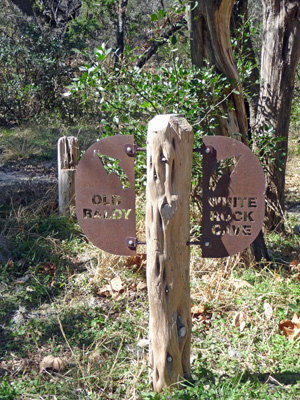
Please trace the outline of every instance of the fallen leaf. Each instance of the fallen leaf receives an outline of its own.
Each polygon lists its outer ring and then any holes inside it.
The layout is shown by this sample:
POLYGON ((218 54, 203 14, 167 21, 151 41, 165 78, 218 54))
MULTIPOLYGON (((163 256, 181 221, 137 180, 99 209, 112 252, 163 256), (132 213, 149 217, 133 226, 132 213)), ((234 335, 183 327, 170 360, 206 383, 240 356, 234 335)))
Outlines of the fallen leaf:
POLYGON ((147 288, 147 284, 145 280, 143 280, 137 284, 137 289, 140 290, 146 290, 147 288))
POLYGON ((111 296, 111 288, 109 284, 106 285, 101 288, 100 289, 100 290, 96 293, 102 297, 107 297, 111 296))
POLYGON ((104 286, 96 293, 102 297, 108 297, 112 296, 115 300, 119 297, 120 294, 124 292, 125 288, 124 287, 124 283, 121 279, 120 277, 116 277, 111 280, 109 284, 104 285, 104 286))
POLYGON ((239 330, 240 328, 240 332, 243 332, 246 326, 246 321, 244 320, 240 323, 239 330))
POLYGON ((300 268, 300 262, 297 260, 293 260, 289 265, 289 270, 291 271, 295 271, 299 272, 300 268))
POLYGON ((236 327, 240 329, 240 332, 243 332, 246 326, 247 315, 242 311, 239 311, 234 315, 232 324, 236 327))
POLYGON ((23 276, 25 277, 20 277, 18 280, 14 281, 14 284, 23 284, 29 280, 30 276, 31 275, 26 274, 28 275, 23 276))
POLYGON ((238 289, 244 288, 246 287, 251 288, 254 286, 252 285, 248 282, 244 280, 242 280, 234 279, 232 283, 235 288, 238 289))
POLYGON ((114 278, 110 281, 110 283, 112 290, 117 291, 115 292, 119 292, 125 289, 123 287, 124 284, 120 277, 116 277, 114 278))
POLYGON ((279 275, 276 271, 274 274, 275 281, 277 281, 277 282, 282 280, 281 275, 280 277, 280 273, 279 275))
POLYGON ((273 314, 273 310, 270 304, 266 302, 264 304, 264 313, 267 319, 269 320, 271 319, 273 314))
POLYGON ((203 304, 199 304, 201 305, 192 305, 191 307, 191 311, 192 321, 196 323, 203 323, 207 327, 211 325, 211 318, 212 314, 206 312, 206 306, 203 304))
POLYGON ((279 323, 279 328, 282 332, 284 336, 286 336, 289 340, 293 340, 297 339, 300 335, 300 319, 297 314, 296 312, 291 320, 287 320, 289 319, 284 320, 279 323))
POLYGON ((297 273, 293 275, 292 274, 292 279, 300 281, 300 273, 299 272, 297 273))
POLYGON ((140 254, 142 255, 137 255, 133 257, 129 257, 127 260, 127 261, 126 265, 130 267, 135 266, 139 269, 137 270, 143 269, 141 268, 146 268, 146 254, 140 254))
POLYGON ((53 276, 56 270, 56 265, 53 263, 48 262, 44 262, 42 266, 39 271, 40 272, 46 275, 48 275, 53 276))
POLYGON ((59 372, 63 369, 64 365, 64 362, 59 357, 55 357, 51 355, 44 357, 40 363, 40 373, 44 372, 45 370, 50 369, 54 371, 59 372))
POLYGON ((201 304, 203 305, 192 305, 191 307, 191 311, 192 317, 196 317, 200 315, 200 314, 204 314, 205 312, 205 305, 201 304))

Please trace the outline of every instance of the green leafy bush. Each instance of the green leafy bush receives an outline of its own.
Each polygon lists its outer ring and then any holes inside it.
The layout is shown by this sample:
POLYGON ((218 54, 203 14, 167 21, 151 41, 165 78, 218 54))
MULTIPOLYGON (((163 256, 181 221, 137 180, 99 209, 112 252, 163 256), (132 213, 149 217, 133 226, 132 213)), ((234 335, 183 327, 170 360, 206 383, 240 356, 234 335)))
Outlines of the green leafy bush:
MULTIPOLYGON (((193 66, 184 66, 176 54, 176 48, 171 44, 172 53, 169 60, 160 68, 147 68, 141 69, 135 66, 136 59, 128 47, 122 64, 119 69, 115 69, 112 61, 113 51, 103 44, 95 49, 93 55, 77 51, 88 60, 80 69, 79 75, 75 78, 65 94, 69 98, 75 97, 79 103, 90 112, 97 116, 100 130, 100 136, 119 134, 134 135, 136 145, 144 147, 146 143, 146 135, 148 122, 157 114, 182 114, 193 127, 195 136, 195 147, 200 147, 203 135, 212 135, 221 118, 220 103, 227 100, 231 82, 222 75, 216 73, 212 67, 197 68, 193 66)), ((137 179, 142 181, 145 174, 145 158, 140 156, 137 160, 137 179)), ((195 171, 199 176, 199 167, 195 166, 195 171)))
POLYGON ((71 113, 66 110, 66 105, 64 99, 61 95, 63 87, 70 78, 72 71, 72 67, 68 64, 67 47, 53 36, 41 33, 38 27, 32 24, 27 24, 21 36, 13 38, 1 31, 0 35, 0 121, 2 125, 19 123, 24 121, 37 119, 40 116, 48 112, 57 112, 67 115, 71 113))

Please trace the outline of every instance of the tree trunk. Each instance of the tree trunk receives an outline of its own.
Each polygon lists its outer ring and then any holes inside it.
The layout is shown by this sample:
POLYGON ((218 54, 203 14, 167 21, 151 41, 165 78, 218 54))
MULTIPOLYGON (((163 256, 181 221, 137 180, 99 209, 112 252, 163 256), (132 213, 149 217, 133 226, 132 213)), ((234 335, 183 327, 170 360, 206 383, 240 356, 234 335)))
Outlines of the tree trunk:
POLYGON ((259 137, 265 136, 266 128, 273 127, 272 140, 283 138, 274 148, 261 150, 267 150, 267 191, 266 189, 268 225, 270 229, 283 228, 283 215, 285 207, 285 200, 284 191, 290 117, 295 75, 300 53, 300 1, 282 0, 263 0, 264 35, 262 45, 261 68, 261 79, 260 94, 255 129, 258 149, 260 145, 259 137))
POLYGON ((229 99, 229 107, 223 112, 229 115, 227 119, 219 118, 219 135, 239 138, 243 143, 248 143, 248 129, 247 116, 243 98, 242 88, 236 66, 233 57, 230 39, 230 21, 234 0, 201 0, 192 4, 192 10, 189 16, 189 28, 191 32, 191 55, 193 64, 199 67, 203 66, 205 58, 211 65, 215 65, 218 72, 222 73, 228 78, 234 80, 230 88, 236 91, 232 93, 229 99))
POLYGON ((190 376, 191 307, 190 301, 189 264, 190 251, 187 243, 189 239, 189 211, 193 141, 193 133, 191 127, 184 118, 178 115, 162 115, 154 118, 149 124, 147 142, 147 180, 146 227, 147 249, 147 279, 150 315, 149 326, 149 365, 154 388, 157 392, 190 376))
POLYGON ((119 68, 120 60, 123 56, 124 50, 124 39, 125 25, 126 9, 128 1, 129 0, 120 0, 119 3, 117 14, 118 14, 117 29, 116 40, 115 63, 115 68, 119 68))
POLYGON ((259 96, 260 84, 259 85, 260 73, 257 64, 257 60, 254 48, 252 42, 252 37, 248 20, 249 20, 248 13, 248 0, 236 0, 234 4, 233 13, 231 20, 232 29, 232 36, 236 35, 240 36, 237 40, 237 47, 234 51, 239 52, 239 58, 246 63, 251 62, 252 66, 251 72, 248 69, 249 76, 247 75, 243 82, 243 86, 244 94, 247 100, 247 112, 249 132, 249 138, 252 138, 252 132, 255 126, 259 96))

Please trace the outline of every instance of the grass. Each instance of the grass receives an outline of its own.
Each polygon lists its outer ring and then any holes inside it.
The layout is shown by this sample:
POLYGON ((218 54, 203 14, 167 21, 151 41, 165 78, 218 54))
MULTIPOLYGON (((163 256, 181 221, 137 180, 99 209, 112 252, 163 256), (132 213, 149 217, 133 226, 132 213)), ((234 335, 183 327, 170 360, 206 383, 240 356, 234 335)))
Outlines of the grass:
MULTIPOLYGON (((202 311, 193 317, 192 339, 191 343, 192 381, 182 381, 182 390, 166 391, 160 394, 153 393, 148 377, 148 351, 144 341, 148 336, 148 314, 147 293, 143 285, 145 278, 145 257, 128 258, 113 256, 100 251, 85 240, 73 216, 61 218, 53 206, 56 200, 48 195, 37 203, 26 207, 4 208, 0 214, 1 235, 6 238, 9 256, 0 269, 0 400, 18 399, 22 400, 45 399, 74 400, 85 399, 143 399, 147 400, 188 399, 300 399, 300 340, 290 341, 279 332, 278 324, 281 320, 293 317, 293 311, 289 304, 295 304, 300 297, 299 272, 295 262, 291 268, 291 262, 300 258, 300 236, 291 232, 300 220, 295 216, 287 219, 288 233, 284 235, 276 233, 267 234, 267 242, 273 258, 272 262, 252 265, 241 255, 219 260, 203 260, 197 247, 191 248, 191 304, 203 306, 202 311), (58 372, 49 370, 41 373, 39 366, 42 359, 49 355, 60 358, 65 366, 58 372), (234 324, 234 316, 240 312, 244 312, 246 324, 243 330, 234 324), (118 278, 122 285, 116 290, 109 290, 113 278, 118 278), (266 303, 272 312, 266 312, 266 303)), ((144 196, 138 197, 137 212, 139 237, 144 230, 144 196)), ((54 146, 56 138, 45 135, 45 146, 54 146)), ((46 157, 52 157, 53 148, 46 157)))
POLYGON ((84 126, 78 125, 73 127, 65 126, 61 124, 57 126, 53 125, 51 127, 32 124, 28 124, 28 125, 11 129, 2 129, 0 135, 0 156, 1 162, 14 161, 23 159, 40 160, 51 160, 56 157, 56 144, 58 139, 63 136, 75 136, 79 138, 80 148, 85 149, 91 145, 99 136, 99 129, 85 124, 84 126))

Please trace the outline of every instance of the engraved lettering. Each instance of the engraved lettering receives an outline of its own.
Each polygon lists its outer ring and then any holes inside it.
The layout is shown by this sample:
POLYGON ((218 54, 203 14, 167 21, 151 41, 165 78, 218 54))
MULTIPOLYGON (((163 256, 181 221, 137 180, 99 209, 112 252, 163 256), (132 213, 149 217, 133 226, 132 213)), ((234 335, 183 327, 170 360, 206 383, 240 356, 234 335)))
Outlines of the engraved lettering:
POLYGON ((92 218, 92 210, 90 209, 83 209, 83 218, 85 219, 92 218))
POLYGON ((243 213, 240 211, 235 211, 233 214, 233 219, 238 222, 242 221, 243 217, 243 213))
POLYGON ((107 201, 107 197, 105 194, 102 199, 103 201, 103 205, 108 205, 111 204, 107 201))
POLYGON ((217 236, 225 235, 223 234, 225 233, 222 229, 220 225, 214 225, 212 228, 212 233, 217 236))
POLYGON ((228 206, 232 208, 238 208, 238 207, 242 208, 244 207, 253 208, 257 207, 257 198, 255 197, 227 197, 229 198, 223 197, 208 197, 207 199, 210 207, 223 206, 225 207, 228 206))
POLYGON ((251 207, 257 207, 257 198, 255 197, 252 197, 248 198, 248 205, 249 209, 251 207))
POLYGON ((97 205, 101 203, 102 201, 102 197, 99 195, 94 195, 92 198, 92 202, 93 204, 97 204, 97 205))
POLYGON ((124 210, 117 209, 113 209, 112 212, 112 218, 115 219, 120 219, 123 217, 123 213, 122 211, 124 210))
POLYGON ((122 211, 124 215, 126 220, 129 218, 129 215, 132 210, 131 209, 125 210, 123 209, 122 211))
POLYGON ((243 207, 244 207, 244 201, 248 199, 245 197, 241 198, 243 197, 240 198, 239 196, 238 200, 240 200, 240 206, 243 207))
POLYGON ((96 209, 94 213, 93 218, 101 218, 101 210, 100 209, 96 209))
POLYGON ((121 202, 121 196, 117 195, 112 195, 112 205, 119 205, 121 202))
POLYGON ((247 212, 245 210, 244 215, 244 220, 246 223, 249 219, 250 222, 253 222, 254 220, 252 216, 253 215, 253 211, 247 212))
POLYGON ((244 236, 249 235, 250 237, 251 233, 251 226, 249 225, 244 225, 243 228, 243 235, 246 235, 244 236))

